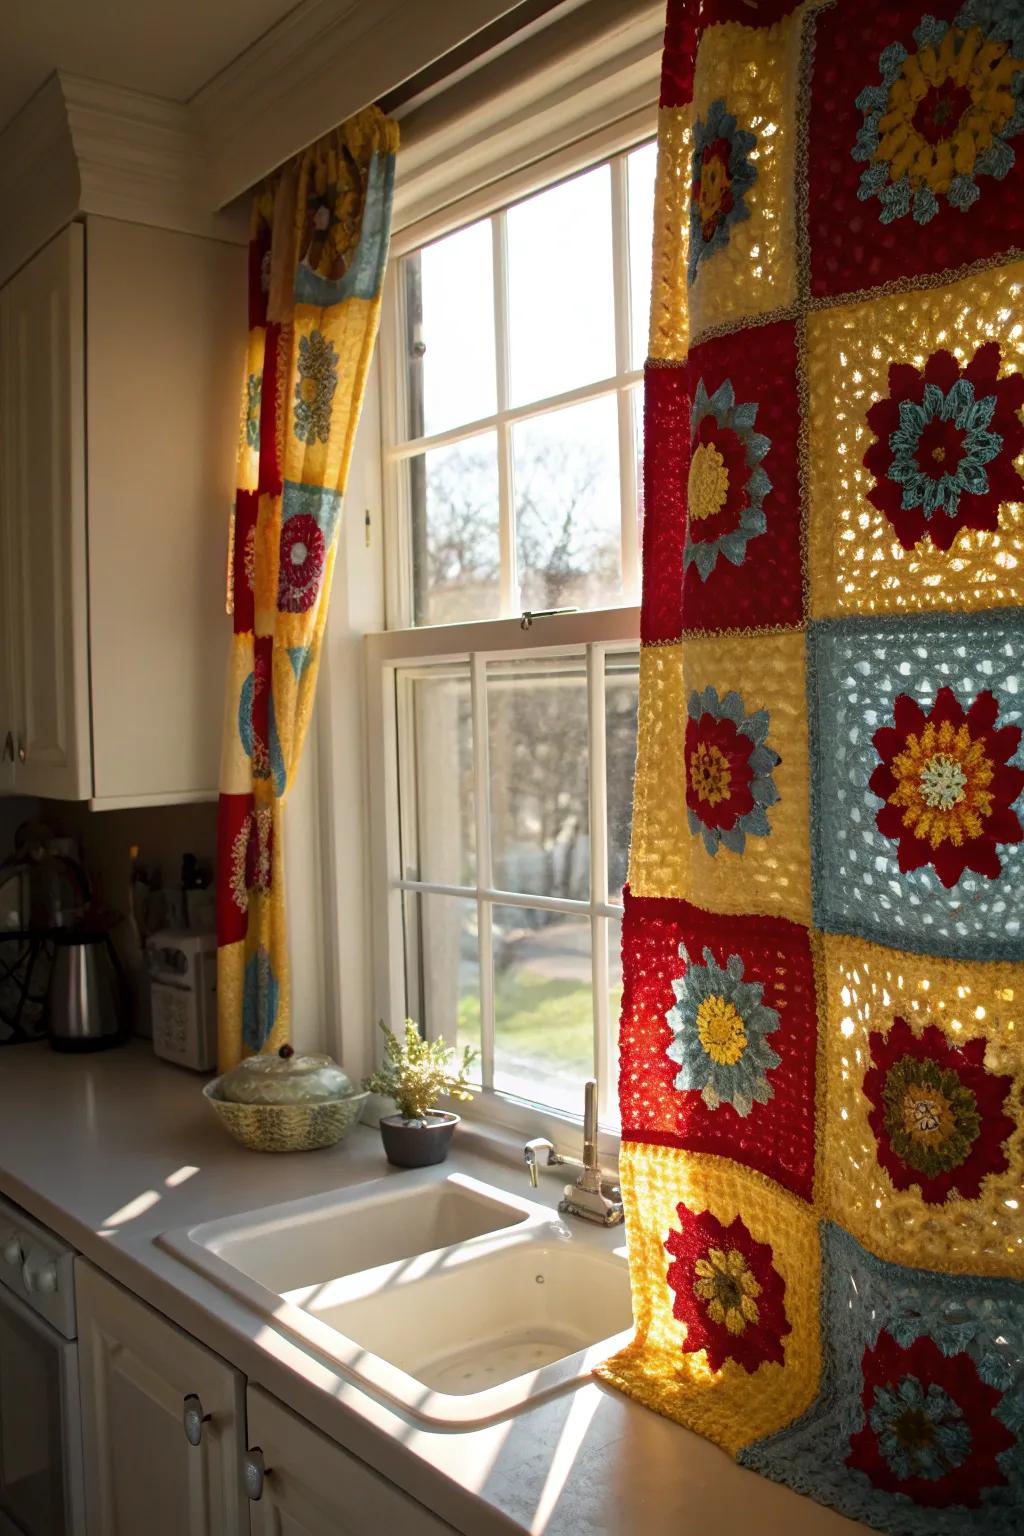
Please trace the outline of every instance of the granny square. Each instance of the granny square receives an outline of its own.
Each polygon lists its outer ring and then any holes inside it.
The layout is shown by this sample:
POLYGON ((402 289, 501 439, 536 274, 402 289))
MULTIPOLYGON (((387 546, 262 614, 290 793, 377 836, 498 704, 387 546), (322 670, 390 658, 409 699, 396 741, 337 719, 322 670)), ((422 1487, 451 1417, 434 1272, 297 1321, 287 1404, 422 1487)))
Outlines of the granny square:
POLYGON ((770 1177, 804 1199, 812 1198, 815 1154, 815 1074, 817 1023, 814 972, 806 929, 777 918, 722 918, 701 911, 686 902, 635 898, 627 891, 623 931, 624 989, 620 1053, 620 1103, 624 1138, 728 1156, 770 1177))
POLYGON ((808 628, 808 670, 812 709, 812 793, 814 921, 818 926, 928 953, 954 953, 964 959, 1011 959, 1024 957, 1024 859, 1021 793, 1024 786, 1022 659, 1024 655, 1024 619, 1017 611, 963 615, 819 621, 808 628))

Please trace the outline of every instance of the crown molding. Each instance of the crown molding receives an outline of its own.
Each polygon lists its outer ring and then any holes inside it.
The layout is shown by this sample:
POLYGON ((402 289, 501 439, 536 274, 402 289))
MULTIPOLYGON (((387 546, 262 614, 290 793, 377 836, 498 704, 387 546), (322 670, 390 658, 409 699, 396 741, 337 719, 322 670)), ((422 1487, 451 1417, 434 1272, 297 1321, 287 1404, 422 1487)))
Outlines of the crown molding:
POLYGON ((80 178, 71 140, 65 101, 56 75, 50 77, 0 134, 0 205, 5 211, 0 223, 0 285, 7 280, 16 270, 75 217, 80 204, 80 178))
POLYGON ((57 78, 62 92, 81 185, 80 212, 158 226, 244 244, 247 237, 247 210, 212 210, 207 197, 203 145, 191 108, 59 71, 57 78))

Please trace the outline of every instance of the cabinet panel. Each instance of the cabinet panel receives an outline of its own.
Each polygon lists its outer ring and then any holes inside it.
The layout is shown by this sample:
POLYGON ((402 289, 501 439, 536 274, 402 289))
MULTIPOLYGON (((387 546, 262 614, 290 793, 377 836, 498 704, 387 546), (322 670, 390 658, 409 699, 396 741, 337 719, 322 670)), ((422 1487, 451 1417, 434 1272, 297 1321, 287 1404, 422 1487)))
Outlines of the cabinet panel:
POLYGON ((5 463, 2 495, 8 554, 12 696, 9 702, 17 755, 13 786, 21 793, 82 799, 90 789, 86 603, 83 411, 83 239, 81 225, 72 225, 40 252, 4 289, 4 360, 0 394, 5 463))
POLYGON ((250 1386, 247 1395, 249 1445, 261 1451, 265 1472, 260 1498, 251 1503, 251 1536, 376 1536, 392 1532, 407 1536, 456 1536, 452 1528, 260 1389, 250 1386))
POLYGON ((236 1370, 82 1261, 76 1264, 87 1510, 90 1531, 101 1536, 241 1536, 248 1531, 248 1507, 240 1488, 241 1455, 244 1448, 244 1381, 236 1370), (190 1444, 183 1425, 185 1398, 197 1394, 206 1417, 197 1445, 190 1444))
POLYGON ((225 611, 225 574, 229 512, 233 500, 240 397, 247 332, 246 249, 210 239, 94 217, 87 224, 89 531, 90 633, 96 803, 187 798, 217 790, 230 621, 225 611))

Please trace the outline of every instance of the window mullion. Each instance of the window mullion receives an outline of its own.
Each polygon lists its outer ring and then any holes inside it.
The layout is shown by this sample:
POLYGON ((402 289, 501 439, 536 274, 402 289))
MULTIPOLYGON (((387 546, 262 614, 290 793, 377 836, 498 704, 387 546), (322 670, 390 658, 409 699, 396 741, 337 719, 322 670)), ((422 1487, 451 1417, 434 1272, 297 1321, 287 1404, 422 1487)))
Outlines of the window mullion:
POLYGON ((500 610, 501 616, 510 616, 518 611, 518 583, 515 565, 515 542, 511 442, 511 428, 503 418, 508 408, 510 395, 510 358, 507 271, 507 232, 505 212, 501 210, 491 218, 492 231, 496 388, 498 414, 497 447, 499 498, 500 610))
MULTIPOLYGON (((615 330, 616 371, 620 378, 630 373, 632 357, 631 336, 632 331, 628 210, 628 169, 626 155, 619 155, 610 162, 615 330)), ((640 587, 640 560, 637 521, 637 494, 632 395, 631 388, 621 386, 617 397, 618 419, 618 450, 620 485, 620 524, 623 596, 630 603, 638 602, 640 587)))
POLYGON ((597 911, 607 903, 608 891, 606 749, 605 688, 605 647, 599 643, 587 646, 590 868, 592 978, 595 1076, 598 1082, 599 1118, 607 1119, 610 1100, 609 1070, 610 1048, 608 940, 608 920, 597 911))
POLYGON ((474 653, 470 658, 474 769, 479 978, 480 982, 481 1082, 484 1088, 492 1088, 494 1080, 494 983, 491 903, 480 893, 490 888, 492 880, 490 817, 488 714, 486 692, 486 659, 481 653, 474 653))

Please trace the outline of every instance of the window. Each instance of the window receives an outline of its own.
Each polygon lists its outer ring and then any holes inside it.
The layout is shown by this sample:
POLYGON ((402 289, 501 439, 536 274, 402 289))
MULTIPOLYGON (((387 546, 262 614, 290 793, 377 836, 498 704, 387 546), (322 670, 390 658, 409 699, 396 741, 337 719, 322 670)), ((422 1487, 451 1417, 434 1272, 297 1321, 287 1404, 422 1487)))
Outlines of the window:
POLYGON ((427 1031, 479 1049, 477 1077, 490 1103, 525 1101, 565 1115, 581 1113, 583 1080, 598 1076, 603 1123, 615 1124, 615 1042, 620 996, 621 889, 626 872, 636 738, 640 521, 641 385, 649 303, 655 145, 645 142, 426 244, 410 243, 392 264, 390 303, 384 330, 390 632, 369 639, 378 867, 383 871, 375 924, 380 1009, 395 1022, 406 1009, 427 1031))

